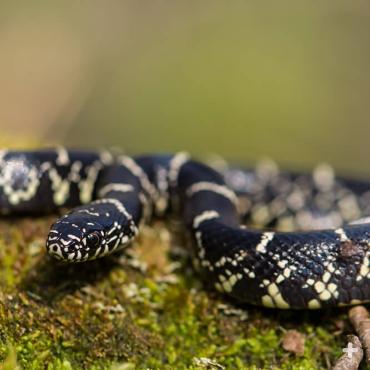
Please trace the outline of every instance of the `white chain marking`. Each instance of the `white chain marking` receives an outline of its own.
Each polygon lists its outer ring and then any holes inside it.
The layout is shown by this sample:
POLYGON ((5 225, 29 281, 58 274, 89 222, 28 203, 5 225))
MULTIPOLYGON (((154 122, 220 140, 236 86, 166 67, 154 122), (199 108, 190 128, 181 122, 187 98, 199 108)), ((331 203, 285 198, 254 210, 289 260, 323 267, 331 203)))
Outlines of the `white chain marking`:
POLYGON ((19 159, 13 159, 8 161, 5 165, 2 170, 2 175, 0 178, 0 186, 2 186, 4 192, 7 196, 10 204, 16 205, 23 201, 27 201, 32 199, 36 193, 40 182, 37 168, 33 166, 27 167, 27 183, 25 189, 13 189, 12 184, 13 176, 19 171, 24 171, 24 162, 19 159))
POLYGON ((111 183, 106 185, 99 190, 99 197, 103 197, 108 193, 112 191, 117 192, 131 192, 135 190, 133 186, 131 184, 123 183, 111 183))
POLYGON ((140 182, 143 189, 150 195, 152 199, 156 199, 158 198, 158 194, 156 189, 149 180, 143 169, 131 158, 127 156, 120 156, 118 162, 123 165, 134 175, 138 178, 140 182))
POLYGON ((204 182, 206 181, 202 182, 198 182, 193 184, 187 189, 186 193, 188 197, 192 196, 196 193, 202 191, 209 191, 214 192, 223 196, 230 200, 236 207, 238 204, 238 200, 234 192, 224 185, 221 185, 210 182, 204 182))
POLYGON ((64 165, 68 165, 70 162, 68 151, 63 147, 57 147, 56 150, 57 156, 56 160, 56 164, 60 166, 64 165))
POLYGON ((171 187, 176 187, 177 185, 178 177, 182 166, 190 160, 190 155, 186 152, 180 152, 176 154, 175 154, 171 160, 169 166, 169 172, 168 176, 171 187))
POLYGON ((194 218, 193 222, 193 226, 196 230, 198 228, 201 223, 207 220, 218 218, 220 216, 219 213, 213 210, 209 210, 203 212, 199 215, 194 218))
POLYGON ((273 232, 266 232, 261 235, 261 239, 260 243, 256 246, 256 251, 260 253, 266 253, 266 247, 273 239, 275 235, 275 233, 273 232))
POLYGON ((95 183, 98 175, 100 171, 103 167, 103 164, 98 160, 96 160, 96 161, 86 168, 86 178, 83 180, 78 184, 80 191, 80 197, 81 203, 85 204, 91 201, 95 183))

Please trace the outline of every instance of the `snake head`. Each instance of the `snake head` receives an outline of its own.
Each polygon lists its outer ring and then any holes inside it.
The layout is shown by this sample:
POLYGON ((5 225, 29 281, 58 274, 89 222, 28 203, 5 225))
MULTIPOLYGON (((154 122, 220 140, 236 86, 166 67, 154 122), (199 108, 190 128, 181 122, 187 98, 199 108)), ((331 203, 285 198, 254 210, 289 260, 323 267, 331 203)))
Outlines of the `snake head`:
POLYGON ((49 233, 46 246, 49 254, 58 259, 68 262, 81 262, 102 257, 121 249, 126 245, 136 236, 137 230, 131 218, 124 214, 121 210, 117 210, 117 205, 115 200, 99 201, 89 205, 76 208, 70 213, 64 216, 53 225, 49 233))
POLYGON ((91 218, 88 219, 81 214, 69 214, 58 221, 52 226, 47 239, 46 247, 49 254, 58 259, 68 262, 80 262, 95 259, 109 253, 106 235, 103 225, 91 218))

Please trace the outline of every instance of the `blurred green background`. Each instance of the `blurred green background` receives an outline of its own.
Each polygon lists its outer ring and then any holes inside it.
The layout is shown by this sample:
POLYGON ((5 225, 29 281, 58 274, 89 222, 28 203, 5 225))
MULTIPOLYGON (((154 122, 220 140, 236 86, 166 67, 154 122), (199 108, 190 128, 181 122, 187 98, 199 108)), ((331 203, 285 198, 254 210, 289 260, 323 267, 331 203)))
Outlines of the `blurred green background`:
POLYGON ((75 0, 62 2, 42 1, 0 3, 0 126, 2 142, 24 142, 61 143, 71 146, 94 147, 122 147, 129 153, 152 152, 169 152, 185 149, 197 155, 217 153, 230 159, 249 163, 266 156, 274 158, 285 166, 296 168, 308 168, 318 161, 333 163, 340 171, 360 174, 370 177, 370 3, 366 1, 219 1, 161 1, 75 0))

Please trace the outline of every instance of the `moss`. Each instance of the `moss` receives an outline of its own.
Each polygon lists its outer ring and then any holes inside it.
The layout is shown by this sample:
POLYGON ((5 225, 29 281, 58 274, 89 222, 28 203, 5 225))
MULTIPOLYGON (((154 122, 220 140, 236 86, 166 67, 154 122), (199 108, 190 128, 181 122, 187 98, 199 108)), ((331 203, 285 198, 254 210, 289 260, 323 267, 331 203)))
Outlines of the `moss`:
POLYGON ((190 369, 219 368, 252 369, 256 368, 309 369, 329 367, 340 354, 347 328, 344 310, 302 313, 277 311, 238 305, 211 291, 206 291, 191 267, 188 255, 176 245, 185 245, 184 240, 168 237, 169 233, 161 222, 145 229, 141 238, 128 255, 119 255, 80 265, 65 265, 52 260, 44 255, 44 240, 53 217, 32 219, 3 219, 0 223, 0 356, 1 369, 13 369, 17 367, 25 369, 77 369, 81 368, 126 370, 133 369, 190 369), (306 339, 304 356, 298 356, 282 350, 281 341, 285 331, 293 328, 304 334, 306 339))

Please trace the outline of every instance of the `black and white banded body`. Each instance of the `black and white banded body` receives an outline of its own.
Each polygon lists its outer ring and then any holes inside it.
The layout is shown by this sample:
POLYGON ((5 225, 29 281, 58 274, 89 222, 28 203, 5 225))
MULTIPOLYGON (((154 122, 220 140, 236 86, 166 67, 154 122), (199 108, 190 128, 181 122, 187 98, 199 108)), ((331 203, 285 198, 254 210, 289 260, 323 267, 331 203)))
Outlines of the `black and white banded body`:
POLYGON ((48 252, 55 257, 66 262, 81 262, 101 257, 122 249, 136 237, 140 224, 150 219, 151 215, 163 215, 170 210, 180 212, 185 226, 194 240, 196 265, 208 283, 218 290, 239 300, 262 306, 281 308, 317 308, 360 303, 370 300, 370 219, 366 217, 370 210, 370 183, 337 179, 329 166, 321 166, 310 175, 292 174, 278 171, 271 163, 262 165, 253 170, 225 169, 221 172, 190 158, 187 154, 142 156, 134 158, 126 156, 113 156, 107 152, 76 151, 61 148, 54 150, 26 151, 0 151, 0 210, 2 214, 25 214, 50 212, 62 207, 73 208, 52 226, 46 243, 48 252), (266 231, 241 225, 241 220, 254 225, 269 227, 266 231))

